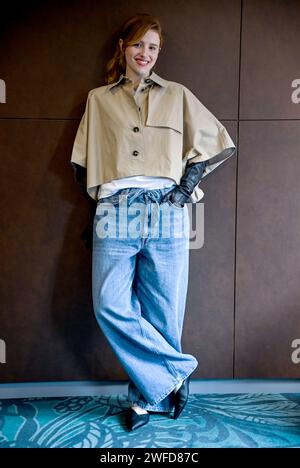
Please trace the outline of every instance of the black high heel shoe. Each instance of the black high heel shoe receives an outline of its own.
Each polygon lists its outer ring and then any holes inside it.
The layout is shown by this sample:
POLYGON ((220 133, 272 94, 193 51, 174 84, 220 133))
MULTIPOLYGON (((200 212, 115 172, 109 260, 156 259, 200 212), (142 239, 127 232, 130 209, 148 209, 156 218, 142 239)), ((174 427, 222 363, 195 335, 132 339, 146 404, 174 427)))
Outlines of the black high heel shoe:
POLYGON ((126 414, 126 425, 129 430, 133 430, 138 428, 148 423, 150 418, 150 417, 149 413, 140 415, 135 411, 131 408, 130 408, 126 414))
POLYGON ((175 408, 174 412, 173 419, 177 419, 180 415, 184 408, 188 400, 189 392, 189 388, 190 376, 188 376, 183 382, 181 386, 174 395, 174 404, 175 408))

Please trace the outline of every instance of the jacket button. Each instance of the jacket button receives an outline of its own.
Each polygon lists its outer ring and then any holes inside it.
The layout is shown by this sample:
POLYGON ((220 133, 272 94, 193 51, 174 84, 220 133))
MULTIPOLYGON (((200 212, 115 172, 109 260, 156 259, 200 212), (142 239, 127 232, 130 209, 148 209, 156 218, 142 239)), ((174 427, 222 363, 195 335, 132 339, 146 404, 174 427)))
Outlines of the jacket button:
POLYGON ((135 151, 134 150, 132 154, 134 155, 132 156, 138 156, 139 152, 136 150, 135 151))
POLYGON ((139 132, 139 128, 138 127, 134 127, 133 130, 135 132, 139 132))

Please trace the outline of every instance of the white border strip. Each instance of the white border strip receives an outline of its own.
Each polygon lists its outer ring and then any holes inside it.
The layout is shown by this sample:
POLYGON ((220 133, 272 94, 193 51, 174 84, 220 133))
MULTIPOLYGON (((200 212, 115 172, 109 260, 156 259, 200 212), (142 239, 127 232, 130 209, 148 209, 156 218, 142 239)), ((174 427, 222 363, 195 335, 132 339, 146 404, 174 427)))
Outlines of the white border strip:
MULTIPOLYGON (((111 382, 99 381, 101 382, 85 381, 68 381, 64 382, 41 382, 0 384, 0 399, 42 397, 46 398, 76 396, 110 396, 123 395, 127 396, 128 390, 128 381, 111 382)), ((300 393, 300 379, 248 379, 206 380, 193 379, 190 383, 190 394, 226 394, 249 393, 300 393)))

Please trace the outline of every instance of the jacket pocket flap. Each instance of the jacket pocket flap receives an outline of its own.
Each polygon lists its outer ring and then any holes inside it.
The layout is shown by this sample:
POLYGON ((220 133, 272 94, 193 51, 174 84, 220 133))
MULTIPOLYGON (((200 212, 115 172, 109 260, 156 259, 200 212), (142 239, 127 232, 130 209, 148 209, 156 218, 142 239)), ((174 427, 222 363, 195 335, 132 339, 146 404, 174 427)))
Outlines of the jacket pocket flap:
POLYGON ((146 122, 146 126, 161 127, 169 128, 174 130, 182 134, 183 133, 183 129, 181 124, 178 119, 170 118, 172 116, 166 116, 165 118, 162 116, 150 116, 149 114, 146 122))
POLYGON ((159 127, 163 127, 172 129, 182 134, 183 132, 183 126, 182 107, 181 102, 178 95, 170 95, 165 93, 159 96, 154 94, 150 89, 149 96, 148 105, 148 113, 146 121, 147 126, 159 127))

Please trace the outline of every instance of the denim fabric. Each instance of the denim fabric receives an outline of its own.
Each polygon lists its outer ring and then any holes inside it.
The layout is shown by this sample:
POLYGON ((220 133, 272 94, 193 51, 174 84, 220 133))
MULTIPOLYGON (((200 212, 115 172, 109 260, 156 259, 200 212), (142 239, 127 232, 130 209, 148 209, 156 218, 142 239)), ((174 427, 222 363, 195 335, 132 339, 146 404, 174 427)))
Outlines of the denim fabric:
POLYGON ((163 412, 173 410, 172 392, 179 381, 186 378, 196 369, 198 362, 194 356, 182 353, 181 340, 188 283, 189 253, 189 218, 187 206, 178 207, 168 202, 160 203, 162 197, 175 186, 162 189, 149 190, 141 188, 128 188, 119 190, 115 195, 99 199, 94 219, 93 234, 92 282, 93 306, 97 322, 123 367, 129 377, 128 400, 148 410, 163 412), (112 224, 116 221, 117 230, 108 231, 109 235, 105 238, 103 225, 105 221, 112 224), (138 212, 140 223, 135 224, 136 230, 132 230, 130 226, 138 212))

